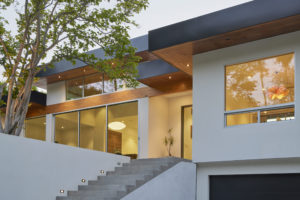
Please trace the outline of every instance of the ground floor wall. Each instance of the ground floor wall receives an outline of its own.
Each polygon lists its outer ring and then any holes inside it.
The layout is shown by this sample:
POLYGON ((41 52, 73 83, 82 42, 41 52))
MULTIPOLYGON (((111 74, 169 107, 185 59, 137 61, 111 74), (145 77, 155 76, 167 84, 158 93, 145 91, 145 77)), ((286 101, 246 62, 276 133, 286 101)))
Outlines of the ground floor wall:
MULTIPOLYGON (((210 176, 221 175, 243 175, 276 174, 283 174, 300 173, 300 158, 287 158, 285 159, 275 159, 263 160, 241 161, 223 162, 209 163, 203 164, 205 163, 197 163, 197 200, 211 200, 210 195, 210 176)), ((276 198, 279 198, 278 194, 276 198)))
POLYGON ((96 151, 71 147, 64 145, 56 144, 20 137, 0 134, 0 175, 1 179, 0 188, 0 199, 23 200, 55 200, 57 196, 65 196, 68 190, 77 190, 78 185, 82 185, 87 184, 87 180, 95 180, 98 176, 103 175, 108 171, 112 171, 115 167, 119 166, 123 163, 129 162, 129 158, 123 156, 96 151), (59 192, 63 189, 63 193, 59 192), (84 183, 82 179, 85 179, 84 183))

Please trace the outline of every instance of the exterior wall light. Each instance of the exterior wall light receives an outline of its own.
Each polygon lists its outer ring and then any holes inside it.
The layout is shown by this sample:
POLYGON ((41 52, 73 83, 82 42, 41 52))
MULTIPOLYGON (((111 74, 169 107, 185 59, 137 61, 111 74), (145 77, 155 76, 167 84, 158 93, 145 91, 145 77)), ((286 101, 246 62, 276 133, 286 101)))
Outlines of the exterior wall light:
POLYGON ((172 76, 167 77, 170 79, 172 79, 172 76))
POLYGON ((60 193, 64 193, 64 190, 62 189, 61 188, 60 193))
POLYGON ((109 129, 116 131, 119 131, 125 128, 126 128, 126 124, 122 122, 114 121, 116 122, 112 122, 108 124, 109 129))

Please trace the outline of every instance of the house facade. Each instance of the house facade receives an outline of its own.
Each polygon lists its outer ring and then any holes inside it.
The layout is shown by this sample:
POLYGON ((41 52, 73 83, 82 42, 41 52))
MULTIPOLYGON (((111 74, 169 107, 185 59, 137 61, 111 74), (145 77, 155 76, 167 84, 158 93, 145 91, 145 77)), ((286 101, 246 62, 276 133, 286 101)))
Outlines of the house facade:
MULTIPOLYGON (((163 140, 171 134, 174 138, 174 144, 171 149, 172 156, 188 159, 197 164, 197 199, 206 200, 235 199, 279 199, 280 195, 290 195, 288 199, 299 199, 300 195, 297 185, 300 181, 300 123, 298 118, 300 98, 299 84, 300 72, 297 68, 300 62, 300 2, 296 0, 262 0, 247 3, 165 27, 150 31, 148 35, 133 39, 132 43, 137 49, 137 55, 141 56, 142 60, 138 67, 140 85, 136 88, 125 88, 121 80, 109 80, 99 72, 79 62, 74 65, 65 61, 58 62, 55 67, 39 74, 40 80, 38 85, 47 89, 47 101, 45 107, 37 109, 33 107, 29 111, 24 130, 24 136, 66 145, 129 156, 133 159, 162 157, 169 156, 163 140)), ((90 52, 100 57, 105 55, 100 49, 90 52)))

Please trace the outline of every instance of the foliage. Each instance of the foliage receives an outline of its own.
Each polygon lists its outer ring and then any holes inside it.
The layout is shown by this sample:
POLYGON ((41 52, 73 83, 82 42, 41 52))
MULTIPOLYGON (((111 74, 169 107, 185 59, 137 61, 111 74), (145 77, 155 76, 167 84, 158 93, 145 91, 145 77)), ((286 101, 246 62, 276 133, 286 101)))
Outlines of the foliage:
POLYGON ((33 83, 38 80, 34 77, 39 72, 53 66, 55 62, 66 59, 74 64, 77 61, 81 61, 88 65, 93 67, 112 79, 118 78, 126 81, 126 84, 131 87, 137 86, 137 82, 135 78, 138 75, 136 67, 141 57, 135 56, 135 48, 131 46, 128 31, 132 25, 136 25, 132 17, 146 8, 148 4, 148 0, 74 0, 25 0, 22 2, 15 0, 0 0, 0 65, 5 69, 4 76, 6 79, 2 88, 7 88, 7 102, 4 127, 0 126, 0 131, 9 134, 19 135, 23 125, 29 105, 30 93, 33 83), (12 6, 16 7, 17 19, 16 17, 17 31, 15 34, 9 30, 9 22, 3 14, 5 9, 10 9, 12 6), (87 51, 95 47, 104 49, 106 59, 102 59, 87 51), (47 60, 49 55, 53 55, 51 61, 47 60))
POLYGON ((166 137, 165 135, 164 142, 163 140, 165 146, 166 146, 168 152, 168 156, 172 156, 171 152, 171 148, 174 144, 174 138, 172 134, 172 130, 174 129, 170 128, 168 131, 168 135, 166 137))

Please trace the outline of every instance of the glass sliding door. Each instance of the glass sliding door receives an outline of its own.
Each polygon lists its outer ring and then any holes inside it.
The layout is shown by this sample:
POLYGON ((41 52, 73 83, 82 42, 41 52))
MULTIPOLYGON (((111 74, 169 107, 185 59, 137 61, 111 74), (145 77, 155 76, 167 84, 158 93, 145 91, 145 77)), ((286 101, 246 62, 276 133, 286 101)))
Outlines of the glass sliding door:
POLYGON ((28 138, 40 140, 45 141, 46 139, 46 117, 38 117, 36 118, 26 119, 25 122, 25 137, 28 138))
POLYGON ((55 115, 55 142, 61 144, 72 146, 78 146, 82 148, 107 152, 129 156, 134 159, 137 158, 138 152, 138 103, 137 102, 132 102, 119 104, 84 110, 55 115))
POLYGON ((108 106, 108 121, 107 150, 108 152, 118 154, 129 156, 134 159, 137 158, 138 152, 138 102, 129 102, 131 103, 126 103, 108 106))
POLYGON ((192 139, 193 135, 192 130, 192 105, 188 105, 190 106, 183 106, 182 109, 182 157, 185 159, 187 159, 191 160, 192 158, 192 139))
POLYGON ((68 113, 60 114, 55 116, 55 143, 63 144, 71 146, 78 146, 78 112, 70 112, 72 113, 68 113))
POLYGON ((106 107, 100 107, 102 108, 98 108, 80 111, 80 147, 89 149, 93 150, 104 151, 106 150, 106 107))

